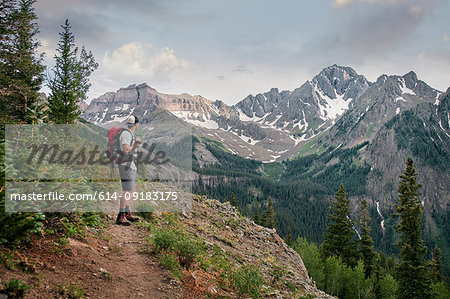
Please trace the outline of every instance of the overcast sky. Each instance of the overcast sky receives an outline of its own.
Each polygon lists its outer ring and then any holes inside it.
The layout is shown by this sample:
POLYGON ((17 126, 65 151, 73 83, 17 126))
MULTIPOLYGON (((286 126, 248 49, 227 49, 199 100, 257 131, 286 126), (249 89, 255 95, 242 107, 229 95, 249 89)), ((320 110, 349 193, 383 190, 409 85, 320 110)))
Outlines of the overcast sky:
POLYGON ((39 34, 47 65, 51 65, 59 37, 60 26, 67 17, 71 22, 77 45, 92 51, 100 67, 91 77, 90 100, 103 94, 133 84, 146 83, 161 92, 175 94, 186 92, 195 95, 199 94, 213 100, 218 99, 233 105, 248 95, 267 91, 274 86, 282 90, 296 88, 328 66, 334 64, 350 66, 373 82, 380 74, 395 74, 402 75, 412 70, 416 72, 419 78, 433 87, 443 91, 450 87, 450 7, 447 0, 204 0, 38 0, 35 6, 41 33, 39 34))

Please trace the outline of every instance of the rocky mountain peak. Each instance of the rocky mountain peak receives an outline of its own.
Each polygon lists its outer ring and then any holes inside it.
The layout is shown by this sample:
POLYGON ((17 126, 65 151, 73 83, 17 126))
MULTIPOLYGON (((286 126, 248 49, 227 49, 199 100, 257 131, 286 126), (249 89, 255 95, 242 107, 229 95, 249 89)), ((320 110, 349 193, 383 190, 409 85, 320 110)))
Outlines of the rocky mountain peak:
POLYGON ((339 66, 336 64, 323 69, 318 75, 313 78, 312 83, 315 86, 331 99, 335 99, 339 96, 345 94, 344 99, 353 98, 357 97, 360 93, 361 90, 365 90, 370 84, 368 80, 363 76, 358 74, 356 71, 349 67, 339 66))
POLYGON ((390 97, 394 97, 397 102, 400 98, 404 99, 400 101, 411 101, 413 105, 417 104, 417 100, 433 103, 437 100, 441 92, 431 87, 423 81, 418 79, 417 73, 411 71, 406 74, 402 76, 394 75, 383 75, 378 78, 376 84, 378 90, 384 90, 384 93, 390 94, 390 97))
POLYGON ((412 89, 413 89, 416 87, 417 83, 419 80, 417 77, 416 73, 415 73, 412 71, 410 71, 410 72, 402 76, 404 77, 401 77, 405 80, 405 84, 407 88, 412 89))

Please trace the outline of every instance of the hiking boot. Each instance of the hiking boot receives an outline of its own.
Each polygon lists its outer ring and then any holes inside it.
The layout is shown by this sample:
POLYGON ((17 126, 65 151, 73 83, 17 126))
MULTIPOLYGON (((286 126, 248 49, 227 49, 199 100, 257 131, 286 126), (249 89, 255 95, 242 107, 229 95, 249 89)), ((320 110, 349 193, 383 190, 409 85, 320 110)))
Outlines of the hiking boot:
POLYGON ((130 211, 129 211, 125 213, 125 216, 128 221, 135 222, 139 221, 140 218, 136 216, 133 216, 132 212, 130 211))
POLYGON ((117 218, 116 220, 116 224, 120 225, 129 226, 131 225, 131 222, 127 220, 126 214, 124 213, 119 213, 117 218))

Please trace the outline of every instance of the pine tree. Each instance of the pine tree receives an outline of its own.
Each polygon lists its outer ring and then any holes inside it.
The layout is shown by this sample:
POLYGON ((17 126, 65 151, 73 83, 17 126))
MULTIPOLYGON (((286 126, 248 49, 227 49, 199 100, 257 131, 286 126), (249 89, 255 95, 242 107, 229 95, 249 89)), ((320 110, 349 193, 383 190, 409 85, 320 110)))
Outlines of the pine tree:
POLYGON ((430 272, 430 276, 433 284, 434 283, 442 282, 444 278, 443 275, 442 263, 441 258, 441 251, 440 249, 436 244, 432 252, 432 259, 429 263, 430 272))
POLYGON ((1 4, 0 41, 0 92, 2 99, 0 105, 0 109, 4 115, 1 119, 17 122, 31 122, 32 115, 36 117, 39 107, 38 102, 40 97, 39 92, 43 79, 44 66, 42 64, 43 55, 37 55, 37 50, 41 43, 35 38, 39 31, 33 6, 36 0, 22 0, 20 1, 5 1, 1 4))
POLYGON ((341 184, 335 196, 335 200, 329 208, 330 212, 328 215, 330 222, 325 232, 324 239, 320 249, 323 260, 331 256, 341 257, 343 262, 349 266, 354 267, 357 263, 357 252, 354 240, 355 236, 353 229, 352 231, 353 222, 350 218, 350 200, 346 196, 346 192, 344 186, 341 184))
POLYGON ((48 116, 49 121, 59 124, 63 124, 72 123, 80 114, 78 103, 86 98, 86 94, 90 87, 89 79, 88 78, 98 66, 91 52, 87 53, 83 46, 78 59, 78 47, 75 46, 75 38, 71 30, 70 22, 66 19, 65 24, 61 26, 63 30, 60 33, 60 39, 57 50, 58 54, 55 57, 54 77, 48 79, 48 85, 51 91, 48 102, 49 109, 48 116))
POLYGON ((237 207, 237 200, 233 192, 232 192, 231 196, 231 200, 230 203, 233 207, 237 207))
POLYGON ((413 165, 413 160, 409 157, 406 162, 406 168, 403 174, 399 176, 401 180, 399 184, 398 191, 399 195, 398 204, 395 204, 395 211, 394 218, 399 218, 398 224, 394 226, 395 231, 399 234, 400 239, 397 245, 400 250, 400 256, 402 260, 397 270, 397 279, 399 283, 399 298, 428 298, 432 295, 430 287, 431 283, 424 258, 427 249, 422 238, 421 225, 421 220, 423 209, 421 204, 418 198, 420 194, 418 191, 421 187, 417 182, 417 174, 413 165))
POLYGON ((254 201, 253 210, 253 220, 256 224, 260 224, 260 220, 259 211, 257 200, 254 201))
POLYGON ((293 241, 292 236, 291 228, 292 227, 288 226, 288 230, 285 242, 286 242, 287 245, 291 246, 293 245, 293 241))
POLYGON ((275 228, 275 212, 273 208, 273 205, 271 197, 269 197, 267 207, 262 216, 262 225, 269 228, 275 228))
POLYGON ((359 242, 360 244, 360 254, 364 263, 365 273, 366 277, 370 277, 375 267, 376 252, 374 251, 374 247, 373 240, 370 234, 371 229, 369 225, 370 219, 369 213, 367 209, 367 201, 363 198, 360 205, 359 210, 359 218, 361 234, 361 238, 359 242))
POLYGON ((12 60, 14 51, 13 48, 13 32, 14 34, 13 17, 15 6, 17 1, 13 0, 5 0, 0 2, 0 95, 1 99, 0 104, 1 122, 5 123, 13 121, 12 108, 11 102, 12 102, 11 96, 13 95, 13 91, 11 87, 12 81, 12 75, 14 66, 11 60, 12 60))

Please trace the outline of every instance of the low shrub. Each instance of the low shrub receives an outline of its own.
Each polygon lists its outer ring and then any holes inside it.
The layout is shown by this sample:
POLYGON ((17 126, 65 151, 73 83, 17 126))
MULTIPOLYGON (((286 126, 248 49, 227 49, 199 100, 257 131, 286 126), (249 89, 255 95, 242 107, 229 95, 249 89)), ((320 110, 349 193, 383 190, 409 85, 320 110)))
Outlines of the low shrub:
POLYGON ((232 271, 230 277, 232 285, 239 295, 250 295, 252 298, 261 297, 260 290, 264 282, 264 280, 255 266, 251 265, 246 265, 232 271))
POLYGON ((4 288, 3 291, 8 297, 9 298, 23 298, 26 292, 30 287, 26 284, 17 279, 12 279, 10 280, 2 283, 4 288))
POLYGON ((160 254, 158 257, 158 262, 163 266, 170 270, 171 274, 177 278, 181 278, 180 267, 180 265, 176 256, 172 253, 165 252, 165 253, 160 254))
POLYGON ((64 286, 58 286, 58 290, 60 294, 60 295, 67 296, 70 298, 75 299, 79 299, 84 298, 84 290, 80 287, 73 283, 68 283, 64 286))

